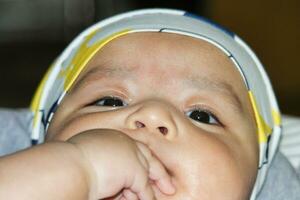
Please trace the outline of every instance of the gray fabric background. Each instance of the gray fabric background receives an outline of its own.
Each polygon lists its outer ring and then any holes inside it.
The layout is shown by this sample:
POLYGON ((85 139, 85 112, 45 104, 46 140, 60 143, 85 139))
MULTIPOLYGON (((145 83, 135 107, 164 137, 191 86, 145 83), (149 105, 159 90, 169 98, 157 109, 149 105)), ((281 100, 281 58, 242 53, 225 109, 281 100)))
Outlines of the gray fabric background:
MULTIPOLYGON (((267 177, 266 182, 257 200, 300 200, 300 180, 299 176, 296 171, 291 165, 285 156, 281 152, 277 152, 269 171, 267 177)), ((28 128, 30 120, 30 112, 26 109, 15 110, 5 109, 0 109, 0 156, 6 155, 20 150, 30 147, 30 133, 28 128)))
POLYGON ((30 112, 26 109, 11 110, 7 109, 0 109, 0 156, 9 154, 25 148, 27 148, 31 145, 30 134, 28 127, 29 127, 30 119, 30 112))

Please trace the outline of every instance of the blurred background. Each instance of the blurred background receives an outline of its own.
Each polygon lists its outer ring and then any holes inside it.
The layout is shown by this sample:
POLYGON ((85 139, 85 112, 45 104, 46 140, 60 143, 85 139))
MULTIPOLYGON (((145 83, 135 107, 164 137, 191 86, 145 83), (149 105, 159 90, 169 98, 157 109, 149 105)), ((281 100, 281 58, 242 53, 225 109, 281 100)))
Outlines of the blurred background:
POLYGON ((208 18, 226 27, 236 33, 246 41, 254 50, 263 63, 272 81, 282 111, 287 114, 300 116, 300 60, 298 56, 300 47, 300 0, 251 0, 246 1, 234 0, 171 0, 167 1, 149 0, 32 0, 0 0, 0 107, 27 107, 38 84, 46 70, 51 63, 71 40, 82 30, 95 22, 112 15, 129 10, 152 7, 162 7, 183 9, 208 18))

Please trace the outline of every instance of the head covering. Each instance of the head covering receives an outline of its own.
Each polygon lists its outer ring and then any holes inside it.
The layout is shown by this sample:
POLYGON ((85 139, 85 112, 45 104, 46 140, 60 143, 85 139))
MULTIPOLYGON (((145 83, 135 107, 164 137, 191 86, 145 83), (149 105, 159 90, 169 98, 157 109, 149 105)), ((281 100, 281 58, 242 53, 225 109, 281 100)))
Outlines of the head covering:
POLYGON ((95 53, 111 40, 126 34, 138 32, 160 32, 173 33, 201 39, 206 41, 223 51, 234 64, 240 73, 248 92, 255 116, 258 132, 257 131, 260 151, 259 158, 258 174, 254 188, 251 196, 251 200, 255 199, 263 184, 266 174, 276 150, 281 132, 281 120, 279 111, 272 87, 262 65, 251 49, 235 34, 201 17, 180 10, 162 9, 145 9, 129 12, 114 16, 97 23, 84 31, 70 43, 70 44, 54 62, 43 79, 36 93, 32 102, 31 109, 33 114, 32 123, 32 140, 33 144, 44 142, 43 141, 45 133, 56 109, 78 76, 95 53))

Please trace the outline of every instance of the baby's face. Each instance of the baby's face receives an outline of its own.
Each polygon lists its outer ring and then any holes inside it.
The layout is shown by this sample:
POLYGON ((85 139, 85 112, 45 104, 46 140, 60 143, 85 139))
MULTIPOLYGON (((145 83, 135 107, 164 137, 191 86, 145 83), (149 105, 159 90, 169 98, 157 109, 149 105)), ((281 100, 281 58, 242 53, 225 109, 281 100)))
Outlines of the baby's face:
POLYGON ((258 162, 258 148, 255 122, 245 86, 236 67, 223 52, 205 41, 175 34, 159 33, 132 33, 113 40, 100 50, 89 63, 59 107, 48 130, 47 140, 65 140, 85 130, 106 128, 118 130, 129 134, 140 134, 153 153, 166 167, 172 176, 172 180, 177 190, 176 194, 172 196, 167 196, 155 189, 157 200, 212 200, 216 199, 237 200, 245 200, 249 198, 256 177, 258 162))

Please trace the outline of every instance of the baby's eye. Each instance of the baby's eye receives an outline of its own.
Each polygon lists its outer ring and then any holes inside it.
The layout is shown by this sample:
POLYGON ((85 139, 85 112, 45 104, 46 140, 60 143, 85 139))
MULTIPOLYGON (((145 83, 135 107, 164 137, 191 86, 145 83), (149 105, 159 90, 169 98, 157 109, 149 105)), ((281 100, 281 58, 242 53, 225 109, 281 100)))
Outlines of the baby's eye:
POLYGON ((116 107, 120 107, 128 105, 124 102, 124 101, 117 97, 109 96, 105 96, 107 97, 104 97, 100 99, 93 103, 93 105, 99 106, 116 107))
POLYGON ((197 109, 195 110, 194 110, 187 112, 188 117, 189 117, 194 120, 198 122, 213 125, 219 125, 220 123, 218 119, 210 112, 205 110, 197 109))

